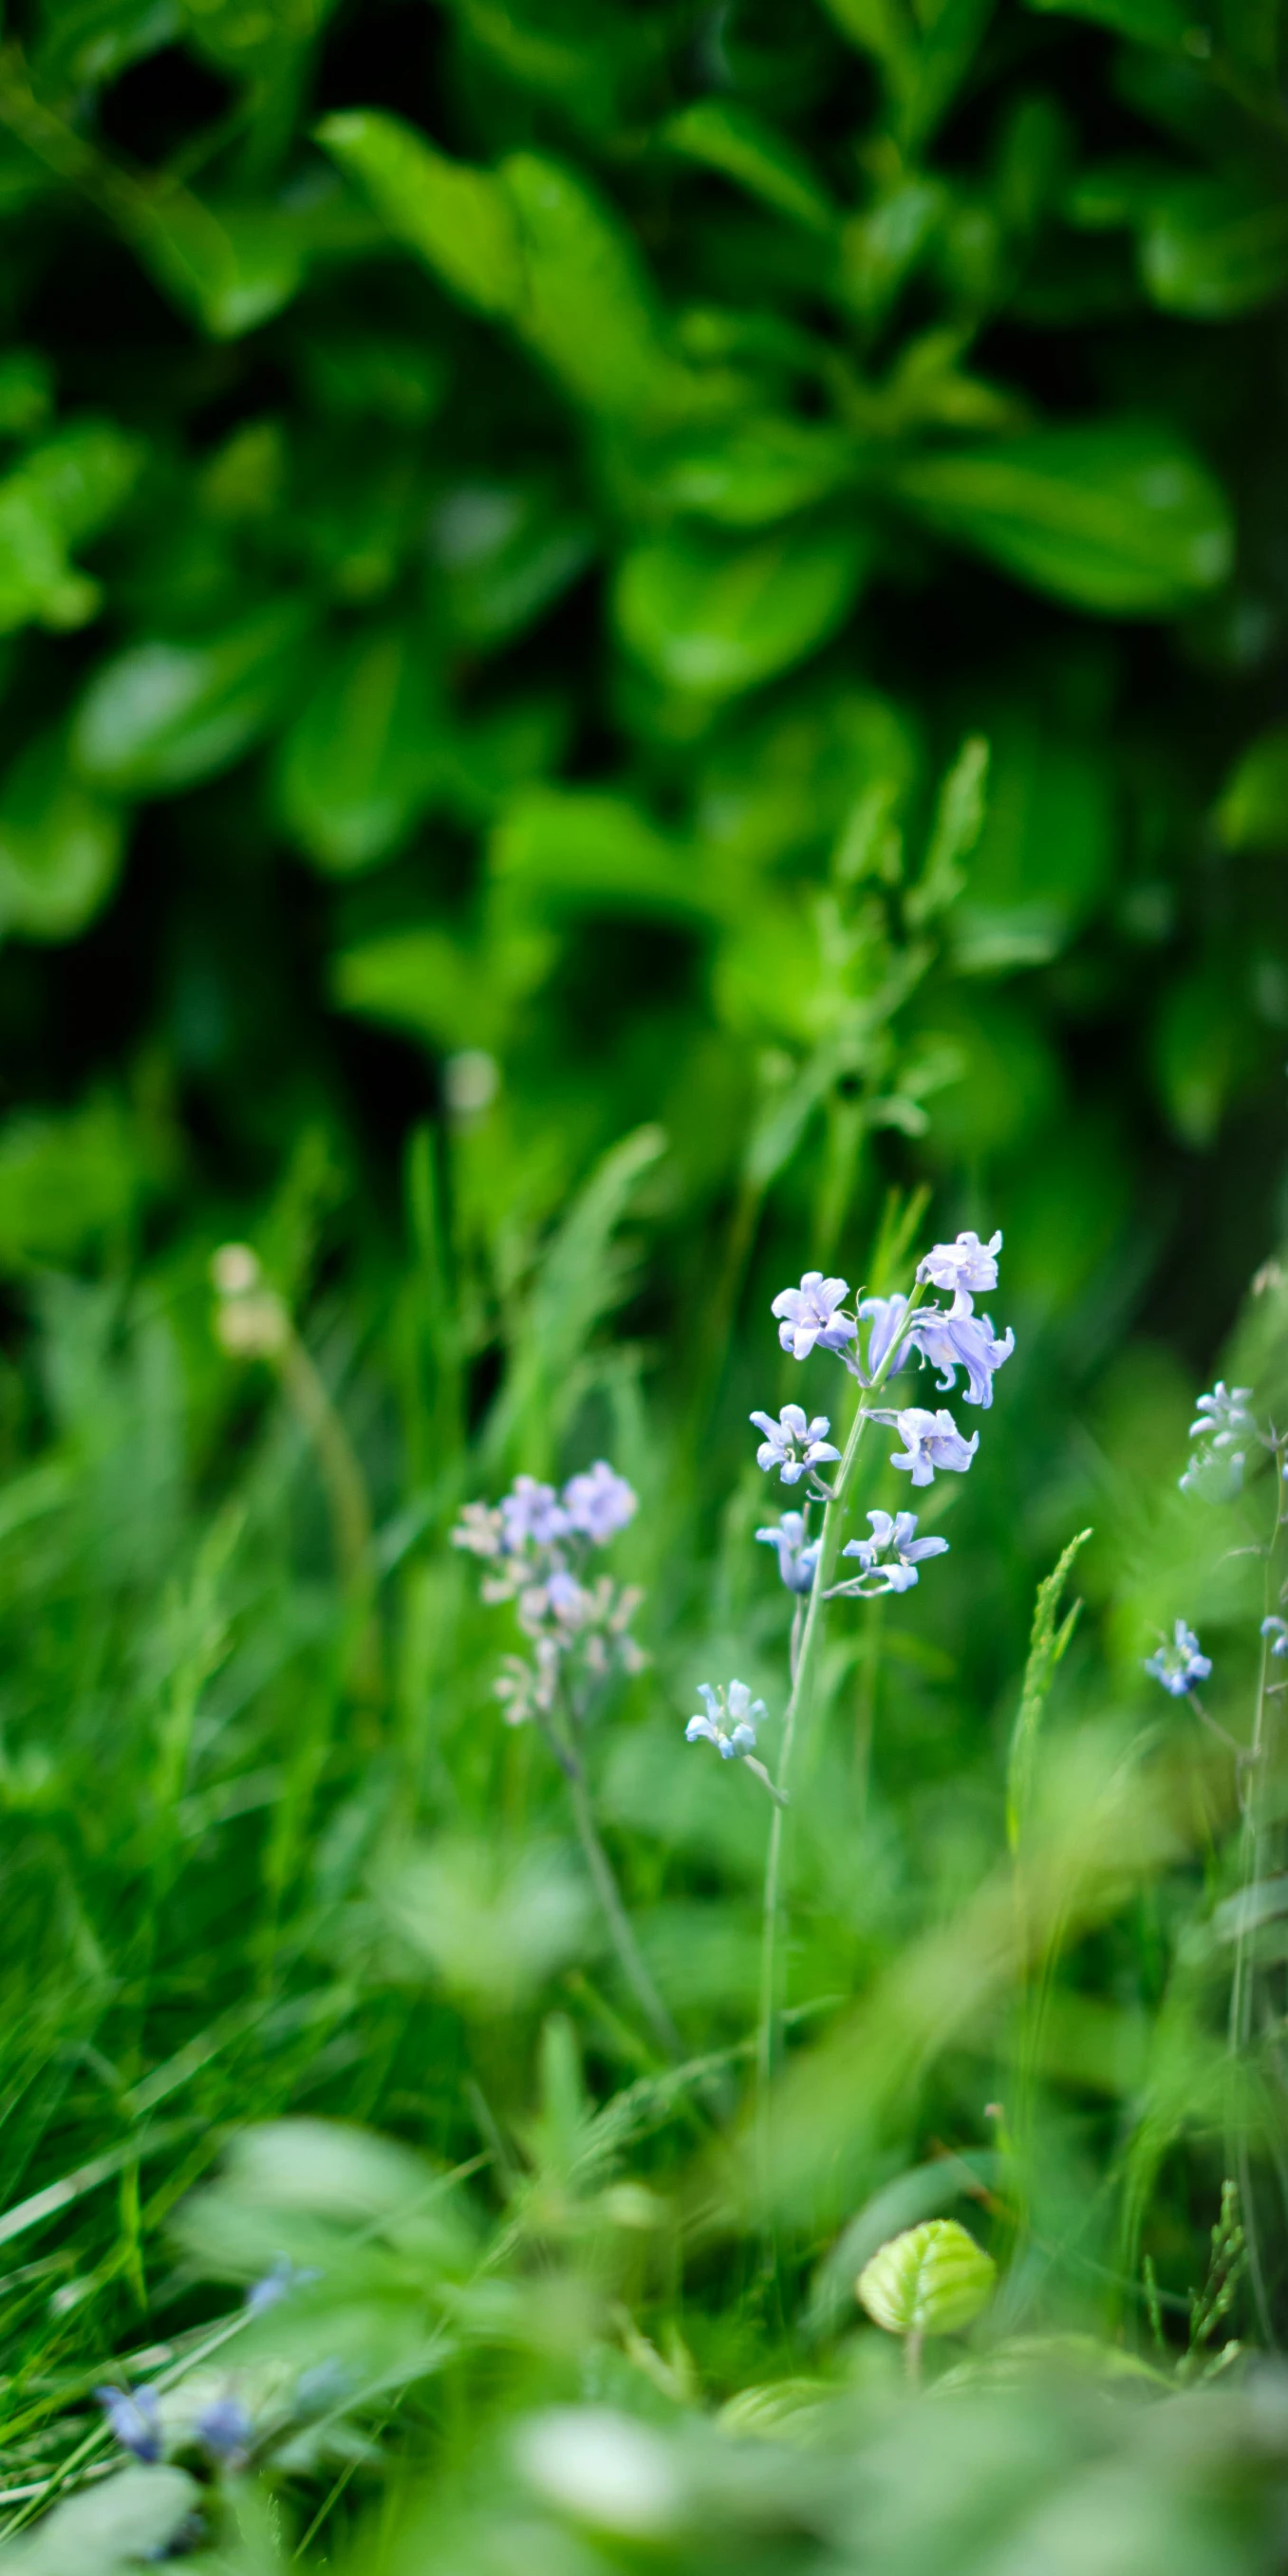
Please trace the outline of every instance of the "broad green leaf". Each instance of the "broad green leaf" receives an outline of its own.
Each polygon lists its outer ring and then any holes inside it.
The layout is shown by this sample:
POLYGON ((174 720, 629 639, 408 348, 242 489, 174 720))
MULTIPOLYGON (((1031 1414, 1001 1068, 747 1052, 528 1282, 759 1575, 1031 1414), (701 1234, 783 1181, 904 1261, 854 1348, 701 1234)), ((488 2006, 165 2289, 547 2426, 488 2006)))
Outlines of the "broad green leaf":
POLYGON ((343 169, 364 188, 390 232, 420 254, 461 298, 487 314, 517 316, 524 298, 525 280, 518 230, 510 198, 498 177, 450 160, 397 118, 376 110, 357 110, 330 116, 319 128, 318 138, 343 169))
POLYGON ((587 569, 597 548, 593 523, 550 490, 537 485, 477 481, 451 489, 435 508, 429 530, 430 553, 437 566, 450 632, 473 650, 494 648, 519 634, 550 608, 587 569))
POLYGON ((32 450, 0 482, 0 634, 34 621, 56 629, 78 627, 97 611, 99 587, 73 567, 70 550, 98 533, 121 508, 136 480, 144 454, 138 442, 109 423, 83 422, 68 428, 32 450))
POLYGON ((834 230, 839 214, 830 196, 817 179, 806 158, 754 112, 734 100, 708 98, 693 103, 666 121, 660 137, 670 148, 729 177, 781 213, 815 232, 826 234, 834 230))
POLYGON ((538 787, 515 799, 494 836, 489 855, 490 872, 500 885, 542 900, 633 912, 654 912, 684 920, 721 918, 727 906, 727 892, 704 872, 685 843, 660 831, 628 800, 591 791, 538 787))
POLYGON ((408 627, 388 626, 359 633, 337 647, 282 742, 277 773, 281 811, 290 834, 317 864, 333 874, 347 874, 375 865, 398 847, 427 803, 434 786, 442 728, 422 637, 408 627))
POLYGON ((891 487, 918 516, 947 536, 973 547, 1032 585, 1083 608, 1114 616, 1177 613, 1226 577, 1232 560, 1232 531, 1225 496, 1206 468, 1166 432, 1126 423, 1102 422, 1044 432, 987 450, 945 452, 909 460, 894 470, 891 487))
POLYGON ((162 193, 140 210, 132 227, 140 254, 159 284, 215 338, 232 339, 254 329, 290 302, 304 281, 309 246, 306 229, 289 209, 274 207, 213 207, 185 190, 162 193))
POLYGON ((531 1842, 510 1854, 493 1841, 453 1835, 411 1852, 379 1889, 378 1903, 385 1920, 411 1950, 426 1962, 437 1981, 479 2011, 510 2012, 537 1992, 557 1969, 596 1946, 589 1888, 554 1848, 531 1842))
POLYGON ((185 28, 195 47, 219 68, 234 74, 264 76, 319 34, 337 0, 179 0, 185 28))
POLYGON ((1241 757, 1222 793, 1216 812, 1217 831, 1224 845, 1232 850, 1273 851, 1288 850, 1288 727, 1279 727, 1258 738, 1241 757))
POLYGON ((888 2332, 902 2336, 959 2333, 981 2314, 992 2298, 997 2278, 996 2264, 957 2221, 942 2218, 929 2220, 895 2237, 867 2262, 857 2280, 857 2295, 870 2317, 888 2332))
POLYGON ((1194 23, 1196 13, 1184 0, 1025 0, 1026 5, 1040 14, 1069 16, 1101 25, 1135 43, 1166 51, 1175 51, 1182 47, 1188 28, 1194 23))
POLYGON ((592 411, 644 421, 673 409, 683 398, 688 382, 663 341, 659 316, 636 247, 624 225, 574 172, 554 160, 527 153, 510 156, 498 173, 514 210, 524 269, 524 295, 516 318, 524 339, 576 400, 592 411))
POLYGON ((306 642, 311 615, 305 602, 291 600, 270 605, 209 637, 171 641, 155 640, 133 645, 103 665, 91 679, 72 725, 72 758, 82 777, 116 795, 145 798, 179 791, 230 766, 276 724, 296 694, 307 671, 306 642))
POLYGON ((116 2572, 168 2555, 170 2545, 198 2502, 202 2492, 194 2480, 178 2467, 129 2465, 107 2479, 66 2498, 33 2533, 13 2542, 10 2563, 16 2576, 91 2576, 116 2576, 116 2572))
POLYGON ((124 840, 124 823, 118 809, 91 792, 69 767, 65 734, 61 728, 29 745, 0 782, 0 929, 38 940, 58 941, 74 937, 100 909, 117 877, 124 840))
POLYGON ((733 696, 790 667, 828 638, 846 618, 861 585, 869 548, 863 531, 853 527, 788 532, 743 549, 722 548, 679 533, 646 541, 627 554, 618 572, 614 602, 617 627, 626 645, 657 678, 673 688, 714 699, 733 696))
POLYGON ((112 1099, 98 1098, 65 1115, 19 1114, 0 1127, 0 1265, 12 1272, 45 1265, 66 1266, 93 1245, 119 1235, 128 1223, 143 1187, 136 1140, 121 1110, 112 1099))
POLYGON ((552 932, 527 919, 495 925, 484 949, 471 948, 444 931, 418 925, 388 932, 345 949, 331 963, 332 996, 339 1008, 404 1031, 443 1051, 501 1045, 516 1007, 547 975, 558 944, 552 932))
POLYGON ((733 528, 765 525, 838 493, 858 480, 861 452, 851 436, 824 424, 767 414, 760 418, 695 433, 665 448, 655 459, 644 450, 640 469, 652 499, 684 514, 704 517, 733 528))
POLYGON ((1146 213, 1140 235, 1140 271, 1151 300, 1166 310, 1202 320, 1222 320, 1254 309, 1279 295, 1288 282, 1288 194, 1274 200, 1224 181, 1199 179, 1173 189, 1146 213))

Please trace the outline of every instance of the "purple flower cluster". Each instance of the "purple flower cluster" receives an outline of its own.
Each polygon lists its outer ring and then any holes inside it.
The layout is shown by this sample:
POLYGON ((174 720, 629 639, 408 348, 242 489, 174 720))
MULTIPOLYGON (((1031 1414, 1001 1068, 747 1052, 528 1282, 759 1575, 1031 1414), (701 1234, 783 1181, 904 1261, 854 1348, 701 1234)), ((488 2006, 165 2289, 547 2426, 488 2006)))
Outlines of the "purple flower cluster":
POLYGON ((452 1533, 452 1543, 484 1561, 481 1597, 490 1604, 513 1602, 519 1627, 532 1650, 529 1656, 507 1656, 494 1686, 509 1724, 548 1717, 566 1683, 595 1683, 614 1672, 641 1670, 645 1657, 628 1630, 641 1594, 604 1576, 591 1579, 587 1561, 591 1550, 606 1546, 633 1518, 638 1500, 630 1484, 601 1459, 557 1490, 551 1485, 520 1473, 499 1505, 466 1504, 452 1533))

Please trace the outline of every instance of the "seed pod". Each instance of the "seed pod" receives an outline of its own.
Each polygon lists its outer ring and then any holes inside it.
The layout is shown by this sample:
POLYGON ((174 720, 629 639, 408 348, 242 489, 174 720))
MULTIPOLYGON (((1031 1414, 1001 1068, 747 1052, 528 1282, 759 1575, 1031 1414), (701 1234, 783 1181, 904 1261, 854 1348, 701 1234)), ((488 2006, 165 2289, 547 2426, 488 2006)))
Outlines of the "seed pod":
POLYGON ((935 2219, 901 2233, 882 2246, 863 2269, 856 2283, 856 2295, 870 2317, 887 2332, 902 2336, 938 2335, 963 2330, 989 2305, 996 2282, 996 2263, 955 2220, 935 2219))

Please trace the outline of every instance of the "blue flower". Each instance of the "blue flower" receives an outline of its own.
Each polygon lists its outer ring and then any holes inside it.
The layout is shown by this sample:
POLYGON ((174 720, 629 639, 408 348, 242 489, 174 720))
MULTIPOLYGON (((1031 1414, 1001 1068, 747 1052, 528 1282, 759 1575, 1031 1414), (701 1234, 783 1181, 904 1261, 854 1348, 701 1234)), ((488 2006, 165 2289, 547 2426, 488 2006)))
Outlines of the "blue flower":
MULTIPOLYGON (((985 1246, 974 1231, 960 1232, 953 1244, 938 1244, 919 1262, 915 1280, 967 1297, 992 1290, 998 1285, 997 1255, 1004 1239, 999 1229, 985 1246)), ((963 1311, 972 1311, 968 1301, 963 1311)))
POLYGON ((844 1556, 859 1559, 864 1574, 847 1588, 871 1598, 886 1592, 901 1593, 918 1584, 918 1563, 948 1550, 948 1541, 936 1535, 916 1538, 917 1516, 904 1510, 893 1517, 884 1511, 872 1510, 867 1515, 873 1533, 871 1539, 850 1541, 842 1551, 844 1556))
POLYGON ((772 1300, 771 1312, 780 1320, 779 1345, 798 1360, 804 1360, 816 1346, 842 1354, 858 1329, 853 1319, 836 1312, 849 1289, 846 1280, 824 1277, 820 1271, 803 1273, 799 1289, 786 1289, 772 1300))
POLYGON ((733 1679, 725 1690, 717 1691, 707 1684, 698 1685, 698 1694, 706 1702, 706 1715, 693 1715, 686 1727, 686 1741, 706 1740, 715 1745, 724 1760, 746 1757, 755 1751, 757 1722, 766 1715, 764 1701, 752 1701, 748 1685, 733 1679))
POLYGON ((530 1543, 545 1546, 567 1533, 568 1518, 551 1486, 539 1482, 529 1475, 520 1473, 514 1480, 510 1494, 503 1499, 499 1507, 504 1545, 508 1551, 517 1553, 530 1543))
POLYGON ((965 1368, 968 1380, 965 1401, 988 1408, 993 1401, 992 1374, 1011 1356, 1015 1345, 1014 1331, 1009 1328, 1003 1338, 995 1338, 991 1318, 970 1312, 957 1312, 957 1301, 947 1314, 931 1308, 919 1310, 912 1319, 908 1340, 940 1374, 938 1383, 942 1391, 954 1387, 957 1367, 965 1368))
POLYGON ((249 2286, 244 2304, 251 2315, 263 2314, 278 2304, 294 2290, 312 2284, 322 2277, 318 2269, 310 2267, 297 2267, 284 2255, 278 2255, 268 2273, 249 2286))
POLYGON ((825 1437, 830 1427, 829 1418, 820 1416, 807 1421, 803 1408, 795 1404, 784 1405, 777 1421, 762 1410, 751 1413, 750 1421, 766 1435, 757 1450, 757 1463, 766 1473, 777 1465, 782 1483, 793 1485, 808 1471, 825 1462, 839 1460, 840 1453, 825 1437))
POLYGON ((1212 1671, 1212 1659, 1202 1654, 1197 1636, 1179 1617, 1174 1625, 1174 1642, 1170 1645, 1164 1641, 1153 1656, 1144 1660, 1144 1670, 1159 1681, 1163 1688, 1173 1697, 1186 1696, 1195 1682, 1206 1678, 1212 1671))
POLYGON ((1275 1640, 1270 1647, 1271 1654, 1280 1658, 1288 1656, 1288 1625, 1282 1617, 1273 1616, 1263 1619, 1260 1630, 1261 1636, 1275 1640))
POLYGON ((142 2462, 152 2465, 161 2459, 163 2443, 157 2392, 150 2384, 134 2390, 103 2385, 95 2388, 93 2393, 118 2444, 142 2462))
POLYGON ((931 1484, 936 1469, 965 1473, 969 1469, 979 1444, 978 1431, 966 1442, 946 1407, 933 1412, 920 1408, 905 1408, 891 1415, 873 1417, 891 1421, 905 1444, 905 1454, 891 1453, 891 1464, 902 1471, 910 1471, 913 1486, 922 1487, 931 1484))
POLYGON ((244 2456, 249 2450, 253 2436, 253 2427, 247 2410, 235 2395, 230 2392, 209 2401, 197 2416, 193 2428, 197 2438, 216 2459, 230 2461, 244 2456))
POLYGON ((597 1460, 589 1470, 573 1477, 564 1487, 562 1501, 569 1529, 589 1537, 595 1545, 604 1545, 628 1523, 637 1509, 637 1498, 631 1486, 603 1460, 597 1460))
POLYGON ((772 1545, 777 1551, 780 1577, 785 1586, 794 1593, 806 1596, 812 1588, 822 1541, 808 1542, 805 1516, 797 1512, 783 1513, 778 1524, 760 1529, 755 1534, 757 1541, 772 1545))
POLYGON ((1213 1390, 1197 1399, 1195 1420, 1190 1425, 1189 1437, 1204 1444, 1191 1458, 1179 1482, 1182 1491, 1197 1491, 1210 1484, 1210 1473, 1219 1462, 1226 1470, 1224 1493, 1237 1492, 1241 1486, 1248 1439, 1256 1436, 1256 1423, 1245 1402, 1252 1392, 1249 1387, 1229 1389, 1219 1380, 1213 1390))
MULTIPOLYGON (((870 1297, 857 1305, 856 1314, 860 1321, 871 1321, 865 1368, 861 1373, 865 1383, 871 1384, 881 1370, 884 1362, 899 1338, 909 1304, 906 1296, 897 1294, 888 1298, 870 1297)), ((888 1374, 895 1374, 896 1361, 888 1374)))

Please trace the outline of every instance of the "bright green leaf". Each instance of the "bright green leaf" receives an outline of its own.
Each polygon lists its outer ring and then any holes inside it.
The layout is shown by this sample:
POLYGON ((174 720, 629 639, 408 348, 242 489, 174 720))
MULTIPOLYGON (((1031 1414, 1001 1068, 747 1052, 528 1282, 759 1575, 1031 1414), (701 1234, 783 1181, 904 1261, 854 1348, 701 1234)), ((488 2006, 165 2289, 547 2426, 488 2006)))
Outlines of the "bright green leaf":
POLYGON ((1288 850, 1288 727, 1279 727, 1258 738, 1241 757, 1221 796, 1216 815, 1217 830, 1225 846, 1233 850, 1270 851, 1288 850))
POLYGON ((65 734, 60 730, 38 739, 23 752, 0 784, 0 928, 36 940, 60 941, 75 936, 100 909, 116 879, 124 840, 124 823, 117 808, 94 795, 69 769, 65 734))
POLYGON ((540 787, 514 800, 493 839, 488 862, 496 882, 539 899, 613 910, 654 912, 684 920, 720 918, 726 900, 695 862, 692 851, 677 838, 664 834, 627 800, 586 791, 540 787))
POLYGON ((523 301, 525 281, 517 227, 507 191, 493 175, 450 160, 399 119, 374 110, 356 110, 327 117, 319 129, 319 141, 367 193, 390 232, 417 252, 462 299, 488 314, 517 315, 523 301))
POLYGON ((865 2266, 856 2283, 859 2300, 876 2323, 892 2334, 921 2336, 960 2332, 977 2318, 992 2299, 997 2276, 995 2263, 957 2221, 939 2218, 926 2221, 889 2241, 865 2266))
POLYGON ((724 174, 785 216, 820 234, 834 230, 838 210, 803 156, 756 113, 734 100, 709 98, 690 104, 666 122, 660 137, 670 148, 724 174))
POLYGON ((29 452, 0 482, 0 633, 8 633, 34 620, 55 629, 80 626, 97 611, 98 586, 75 570, 69 559, 72 548, 97 534, 116 514, 133 488, 143 459, 140 444, 109 423, 85 422, 73 425, 29 452))
POLYGON ((832 496, 856 482, 861 453, 852 437, 827 425, 783 416, 764 416, 687 436, 655 459, 650 456, 640 466, 651 498, 681 513, 704 517, 733 528, 762 526, 832 496))
POLYGON ((1140 235, 1140 269, 1148 293, 1162 309, 1202 320, 1222 320, 1254 309, 1279 295, 1288 283, 1288 195, 1269 200, 1261 193, 1223 181, 1199 179, 1173 189, 1146 213, 1140 235))
POLYGON ((643 266, 629 231, 578 175, 553 159, 526 153, 509 157, 498 172, 516 216, 524 269, 524 296, 517 318, 524 339, 576 400, 592 411, 644 421, 672 409, 683 399, 687 379, 669 355, 643 266))
POLYGON ((868 550, 864 532, 853 527, 785 533, 754 546, 732 551, 701 543, 695 535, 670 535, 645 542, 625 556, 615 589, 615 616, 623 640, 655 677, 676 689, 715 698, 734 696, 798 662, 832 634, 850 611, 861 584, 868 550))
POLYGON ((1002 447, 919 456, 896 469, 891 481, 900 498, 931 526, 990 557, 1023 580, 1083 608, 1117 616, 1176 612, 1226 578, 1232 558, 1232 532, 1225 497, 1209 472, 1168 434, 1142 426, 1101 422, 1040 432, 1002 447))
POLYGON ((455 637, 475 650, 493 648, 519 634, 550 608, 588 568, 597 546, 593 524, 545 488, 479 480, 450 489, 434 511, 429 530, 430 551, 438 569, 450 629, 455 637))

